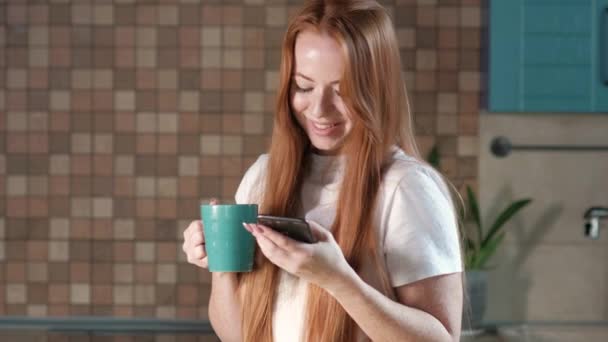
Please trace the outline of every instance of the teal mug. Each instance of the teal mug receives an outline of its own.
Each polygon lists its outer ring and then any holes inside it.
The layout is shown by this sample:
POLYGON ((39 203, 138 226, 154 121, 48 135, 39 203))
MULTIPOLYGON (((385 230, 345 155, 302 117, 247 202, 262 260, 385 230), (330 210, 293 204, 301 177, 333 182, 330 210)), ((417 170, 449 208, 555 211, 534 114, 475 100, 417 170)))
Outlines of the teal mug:
POLYGON ((202 220, 205 239, 205 247, 208 258, 208 268, 210 272, 248 272, 252 270, 254 261, 255 243, 254 236, 243 227, 243 223, 257 223, 258 206, 254 204, 234 204, 206 205, 200 206, 202 220))

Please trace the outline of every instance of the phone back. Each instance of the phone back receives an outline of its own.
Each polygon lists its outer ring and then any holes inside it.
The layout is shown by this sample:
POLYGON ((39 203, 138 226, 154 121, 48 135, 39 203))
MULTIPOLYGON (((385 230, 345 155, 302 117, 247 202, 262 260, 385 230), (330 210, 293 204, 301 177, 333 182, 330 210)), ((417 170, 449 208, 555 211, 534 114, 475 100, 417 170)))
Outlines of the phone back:
POLYGON ((314 243, 315 241, 309 226, 307 222, 301 219, 260 215, 258 217, 258 223, 269 227, 297 241, 309 243, 314 243))

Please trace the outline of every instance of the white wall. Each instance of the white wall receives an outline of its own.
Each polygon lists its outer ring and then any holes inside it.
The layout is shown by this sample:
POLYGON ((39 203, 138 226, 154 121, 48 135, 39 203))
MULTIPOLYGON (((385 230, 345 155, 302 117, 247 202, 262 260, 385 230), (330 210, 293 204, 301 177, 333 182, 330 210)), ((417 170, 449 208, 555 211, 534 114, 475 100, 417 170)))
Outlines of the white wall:
POLYGON ((608 115, 603 114, 506 114, 480 113, 480 154, 479 197, 483 216, 495 218, 499 207, 504 207, 509 199, 531 197, 534 201, 508 225, 509 233, 499 253, 490 263, 498 265, 491 273, 487 319, 546 320, 608 320, 608 220, 604 221, 599 240, 593 241, 583 236, 583 213, 590 205, 608 206, 608 152, 524 152, 514 151, 506 158, 498 159, 489 152, 491 138, 502 135, 509 138, 513 144, 551 144, 608 145, 608 115))

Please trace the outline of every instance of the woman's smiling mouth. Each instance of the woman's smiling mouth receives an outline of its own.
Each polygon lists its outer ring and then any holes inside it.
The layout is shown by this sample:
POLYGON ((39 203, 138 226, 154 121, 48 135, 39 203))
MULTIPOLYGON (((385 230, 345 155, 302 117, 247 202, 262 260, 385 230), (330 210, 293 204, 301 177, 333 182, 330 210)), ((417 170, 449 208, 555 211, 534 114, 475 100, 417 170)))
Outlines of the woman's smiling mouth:
POLYGON ((310 129, 315 135, 324 136, 328 136, 332 135, 337 132, 340 127, 341 127, 343 123, 342 122, 330 123, 319 123, 309 120, 308 119, 310 129))

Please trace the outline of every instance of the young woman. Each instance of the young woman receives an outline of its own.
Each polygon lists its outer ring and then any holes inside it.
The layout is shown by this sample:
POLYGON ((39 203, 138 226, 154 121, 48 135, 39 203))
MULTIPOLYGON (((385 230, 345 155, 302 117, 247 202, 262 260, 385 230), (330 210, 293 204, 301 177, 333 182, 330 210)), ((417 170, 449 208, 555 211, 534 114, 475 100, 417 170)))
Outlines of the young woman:
MULTIPOLYGON (((279 216, 303 217, 310 223, 318 242, 314 244, 299 243, 262 225, 249 225, 244 228, 253 234, 259 247, 255 270, 249 273, 213 273, 209 317, 218 336, 225 341, 459 341, 462 307, 462 269, 456 216, 447 186, 438 173, 420 160, 415 144, 406 92, 401 73, 400 58, 393 26, 385 10, 373 0, 339 1, 308 1, 289 24, 283 44, 276 112, 270 152, 258 158, 245 175, 236 194, 236 203, 259 203, 260 213, 279 216)), ((201 267, 207 265, 201 221, 194 221, 185 231, 183 248, 190 262, 201 267)))

